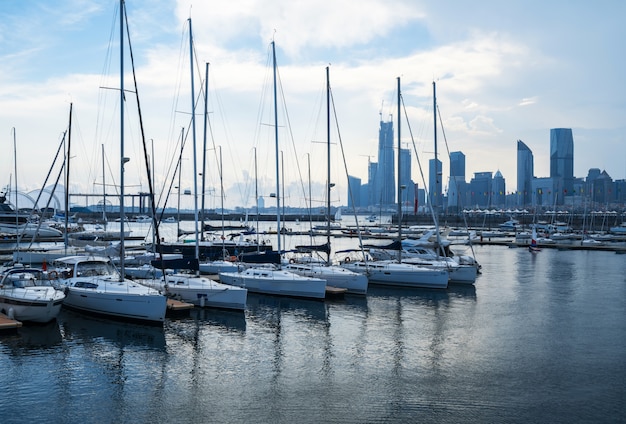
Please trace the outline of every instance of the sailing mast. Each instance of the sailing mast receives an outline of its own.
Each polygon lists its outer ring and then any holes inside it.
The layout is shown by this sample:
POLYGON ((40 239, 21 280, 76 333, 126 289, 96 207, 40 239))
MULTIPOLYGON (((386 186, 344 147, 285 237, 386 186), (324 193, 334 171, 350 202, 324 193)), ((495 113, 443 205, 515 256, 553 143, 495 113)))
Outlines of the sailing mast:
POLYGON ((330 247, 331 243, 331 189, 333 185, 331 183, 330 164, 331 156, 330 151, 331 147, 330 132, 330 92, 329 69, 329 65, 326 68, 326 73, 327 109, 327 184, 327 242, 328 248, 327 265, 331 265, 330 247))
MULTIPOLYGON (((193 44, 192 23, 191 18, 188 19, 189 25, 190 59, 191 90, 192 116, 191 120, 192 130, 193 152, 194 198, 194 214, 195 236, 195 259, 199 261, 198 212, 198 195, 197 172, 197 156, 196 137, 195 114, 195 98, 193 60, 193 44)), ((196 276, 199 276, 199 270, 196 266, 196 276)))
POLYGON ((435 158, 434 162, 435 180, 435 194, 431 197, 431 201, 434 197, 435 201, 432 210, 434 216, 437 247, 437 253, 441 252, 442 255, 445 256, 441 243, 439 227, 438 221, 438 217, 437 200, 440 195, 439 184, 438 155, 437 152, 437 116, 436 87, 436 83, 437 82, 433 81, 433 106, 434 128, 434 152, 435 158))
MULTIPOLYGON (((204 232, 205 204, 205 198, 206 166, 206 146, 207 138, 208 116, 208 85, 209 65, 208 61, 205 65, 205 84, 204 107, 204 115, 203 138, 203 155, 202 174, 201 219, 201 240, 204 241, 205 239, 204 232)), ((223 216, 223 207, 222 209, 222 218, 223 216)), ((221 168, 220 173, 221 175, 221 168)), ((223 221, 222 224, 223 227, 223 221)))
POLYGON ((124 89, 124 9, 124 0, 120 0, 120 161, 120 247, 120 281, 124 281, 125 265, 124 232, 125 218, 124 195, 124 164, 130 160, 124 156, 124 104, 125 100, 124 89))
POLYGON ((401 247, 402 239, 402 203, 401 199, 402 195, 401 172, 401 81, 400 77, 397 77, 397 106, 398 110, 397 112, 398 118, 397 139, 397 150, 398 148, 397 156, 398 160, 397 169, 398 169, 397 176, 397 192, 398 200, 397 198, 398 212, 398 241, 399 245, 398 256, 398 261, 400 264, 402 257, 402 251, 401 247))
POLYGON ((276 175, 276 192, 277 206, 276 215, 278 236, 277 237, 277 248, 280 255, 282 253, 280 231, 281 227, 280 210, 280 194, 279 151, 278 138, 277 95, 277 71, 276 60, 275 43, 273 40, 271 44, 272 48, 273 68, 273 90, 274 116, 275 138, 276 175))

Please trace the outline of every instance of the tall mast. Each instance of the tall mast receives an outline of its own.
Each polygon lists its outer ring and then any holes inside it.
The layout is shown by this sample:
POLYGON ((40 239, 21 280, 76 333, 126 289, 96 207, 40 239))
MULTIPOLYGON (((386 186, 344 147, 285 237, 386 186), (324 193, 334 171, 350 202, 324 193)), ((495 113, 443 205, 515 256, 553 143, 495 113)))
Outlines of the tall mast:
MULTIPOLYGON (((204 119, 203 142, 203 156, 202 173, 201 218, 201 240, 205 241, 204 240, 204 229, 205 207, 205 203, 206 161, 206 146, 207 138, 208 116, 208 83, 209 65, 208 61, 205 65, 205 85, 204 108, 204 119)), ((221 162, 220 164, 220 175, 221 173, 221 162)), ((222 217, 223 215, 223 207, 222 209, 222 217)))
POLYGON ((329 70, 329 65, 326 68, 326 76, 327 112, 327 181, 327 228, 327 240, 329 251, 328 250, 327 264, 330 265, 330 235, 331 229, 330 225, 331 217, 331 188, 332 186, 331 181, 330 164, 331 156, 330 151, 331 147, 330 132, 330 93, 329 70))
POLYGON ((437 82, 433 81, 433 102, 434 136, 434 175, 435 179, 434 196, 432 196, 433 203, 433 207, 436 215, 438 214, 438 206, 440 193, 439 186, 439 171, 438 167, 437 136, 437 124, 436 101, 436 83, 437 82))
MULTIPOLYGON (((397 90, 398 94, 397 99, 397 147, 398 151, 397 155, 398 161, 397 170, 398 168, 397 177, 397 194, 398 198, 397 202, 398 208, 398 241, 401 247, 402 237, 402 202, 401 165, 401 81, 400 77, 397 77, 397 90)), ((398 262, 401 262, 402 253, 401 248, 398 251, 398 262)))
POLYGON ((437 82, 433 81, 433 106, 434 128, 434 152, 435 158, 434 162, 435 180, 435 195, 431 197, 435 199, 433 203, 433 212, 435 219, 435 226, 437 246, 437 252, 441 252, 443 255, 443 246, 441 246, 439 229, 438 220, 438 199, 440 195, 439 184, 438 154, 437 153, 437 118, 436 87, 436 83, 437 82))
POLYGON ((277 76, 276 61, 275 44, 272 40, 271 47, 272 45, 273 68, 273 79, 274 113, 275 141, 276 171, 276 190, 277 208, 276 212, 277 226, 277 245, 278 251, 280 254, 281 250, 280 230, 281 228, 280 209, 280 188, 279 157, 278 134, 277 99, 277 76))
POLYGON ((124 257, 125 259, 124 240, 125 213, 124 198, 124 165, 128 160, 124 155, 124 104, 125 100, 124 89, 124 9, 124 0, 120 0, 120 162, 120 246, 120 277, 122 281, 124 278, 125 268, 124 257))
MULTIPOLYGON (((195 235, 195 258, 199 261, 198 214, 198 198, 197 175, 197 156, 196 137, 195 114, 195 92, 194 83, 193 60, 193 46, 192 25, 191 18, 188 19, 189 25, 190 57, 191 87, 191 106, 192 116, 191 120, 192 130, 193 152, 193 170, 194 192, 194 213, 195 235)), ((199 270, 196 270, 196 274, 199 274, 199 270)))

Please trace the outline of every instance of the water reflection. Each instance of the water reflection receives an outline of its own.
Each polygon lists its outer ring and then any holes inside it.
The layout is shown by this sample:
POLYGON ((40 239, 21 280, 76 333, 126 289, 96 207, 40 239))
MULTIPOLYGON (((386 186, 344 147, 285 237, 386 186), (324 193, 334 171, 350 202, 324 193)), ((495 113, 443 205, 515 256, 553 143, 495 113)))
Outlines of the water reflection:
POLYGON ((63 340, 60 330, 58 322, 55 320, 42 325, 36 324, 25 324, 18 330, 17 334, 9 336, 1 336, 0 342, 8 348, 11 355, 20 356, 32 354, 38 354, 48 349, 51 349, 61 344, 63 340))
POLYGON ((148 349, 164 351, 166 345, 164 329, 160 327, 127 322, 122 322, 89 316, 63 309, 58 319, 60 328, 65 340, 80 340, 85 343, 89 343, 95 339, 105 341, 119 347, 133 346, 148 349))

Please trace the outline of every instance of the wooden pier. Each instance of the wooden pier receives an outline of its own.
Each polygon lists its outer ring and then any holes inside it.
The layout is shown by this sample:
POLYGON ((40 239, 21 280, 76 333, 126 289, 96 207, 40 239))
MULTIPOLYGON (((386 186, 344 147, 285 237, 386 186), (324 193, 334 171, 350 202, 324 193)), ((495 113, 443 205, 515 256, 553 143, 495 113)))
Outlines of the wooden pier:
POLYGON ((180 301, 172 298, 167 298, 167 312, 170 314, 181 315, 179 314, 187 313, 194 308, 193 304, 180 301))
POLYGON ((0 314, 0 333, 14 332, 18 330, 17 329, 22 327, 22 322, 12 319, 1 313, 0 314))

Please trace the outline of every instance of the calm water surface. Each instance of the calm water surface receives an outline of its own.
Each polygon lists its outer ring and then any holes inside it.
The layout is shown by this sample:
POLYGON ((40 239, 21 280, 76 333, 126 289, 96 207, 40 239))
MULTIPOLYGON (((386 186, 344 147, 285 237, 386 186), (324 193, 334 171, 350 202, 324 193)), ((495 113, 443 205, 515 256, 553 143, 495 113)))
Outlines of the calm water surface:
POLYGON ((99 320, 63 311, 56 324, 22 328, 18 335, 0 336, 0 423, 50 422, 63 423, 315 423, 327 422, 370 423, 442 422, 447 423, 519 423, 626 422, 626 256, 602 252, 544 250, 538 254, 502 247, 480 247, 475 251, 484 271, 474 287, 452 287, 445 291, 370 289, 369 295, 325 302, 296 300, 250 294, 246 313, 194 310, 191 317, 168 320, 162 329, 99 320))

